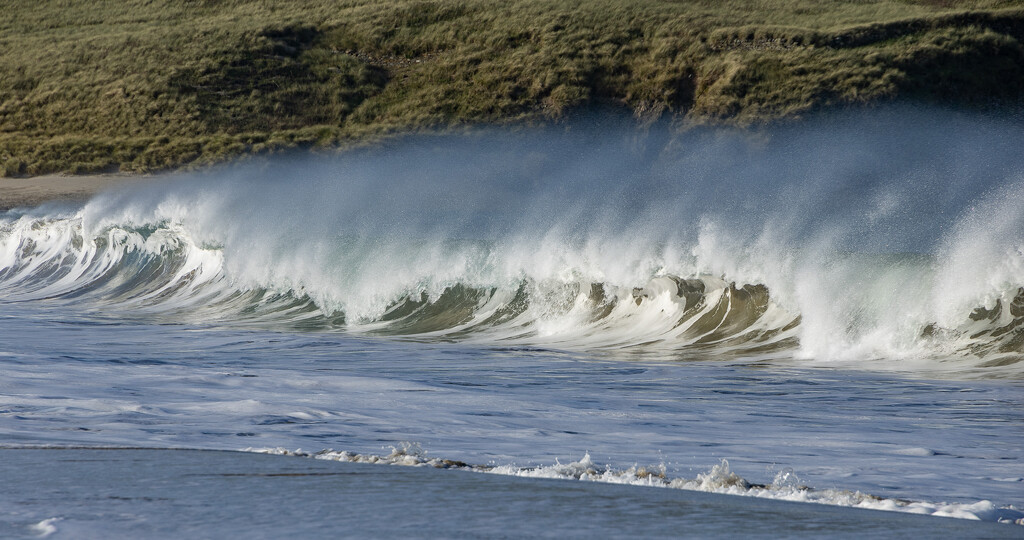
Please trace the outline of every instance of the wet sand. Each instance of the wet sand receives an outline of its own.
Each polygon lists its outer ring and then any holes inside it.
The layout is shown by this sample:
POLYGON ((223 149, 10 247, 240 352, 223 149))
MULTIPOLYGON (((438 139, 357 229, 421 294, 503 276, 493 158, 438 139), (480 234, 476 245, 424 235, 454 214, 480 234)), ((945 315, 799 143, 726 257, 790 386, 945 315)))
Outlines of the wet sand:
POLYGON ((44 202, 55 200, 83 200, 103 189, 117 184, 130 182, 144 177, 133 175, 95 175, 73 176, 48 175, 26 178, 0 178, 0 211, 8 210, 12 208, 36 206, 44 202))

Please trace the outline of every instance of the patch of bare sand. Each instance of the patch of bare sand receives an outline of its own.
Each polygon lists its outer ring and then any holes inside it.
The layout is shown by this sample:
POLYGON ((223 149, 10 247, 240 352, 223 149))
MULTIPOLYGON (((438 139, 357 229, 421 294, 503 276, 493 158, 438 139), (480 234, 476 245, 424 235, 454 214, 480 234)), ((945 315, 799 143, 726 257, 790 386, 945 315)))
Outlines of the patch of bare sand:
POLYGON ((0 178, 0 212, 11 208, 35 206, 52 200, 84 200, 103 189, 120 184, 135 181, 144 177, 131 175, 95 175, 73 176, 48 175, 26 178, 0 178))

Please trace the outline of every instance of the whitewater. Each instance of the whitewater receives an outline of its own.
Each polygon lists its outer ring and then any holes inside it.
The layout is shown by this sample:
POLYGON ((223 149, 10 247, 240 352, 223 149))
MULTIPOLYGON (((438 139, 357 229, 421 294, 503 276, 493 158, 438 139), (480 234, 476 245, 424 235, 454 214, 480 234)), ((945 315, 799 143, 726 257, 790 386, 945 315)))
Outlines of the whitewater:
MULTIPOLYGON (((278 156, 192 173, 144 179, 77 204, 54 203, 0 213, 0 443, 7 449, 89 447, 244 450, 330 460, 432 466, 470 471, 642 485, 1015 523, 1024 520, 1024 160, 1019 122, 939 111, 893 109, 819 119, 758 134, 706 129, 675 137, 661 125, 641 131, 601 123, 546 130, 476 130, 460 135, 425 135, 334 156, 278 156)), ((5 519, 25 530, 55 516, 7 512, 5 519)))

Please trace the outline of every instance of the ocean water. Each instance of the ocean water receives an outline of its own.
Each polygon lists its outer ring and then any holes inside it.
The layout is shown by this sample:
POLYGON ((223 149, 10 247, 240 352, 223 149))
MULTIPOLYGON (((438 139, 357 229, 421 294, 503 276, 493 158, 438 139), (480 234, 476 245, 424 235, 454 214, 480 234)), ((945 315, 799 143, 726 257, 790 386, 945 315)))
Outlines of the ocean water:
MULTIPOLYGON (((271 158, 194 173, 143 180, 78 204, 52 204, 0 213, 0 453, 7 462, 0 518, 8 535, 171 536, 184 488, 161 476, 167 504, 110 500, 109 512, 84 493, 114 489, 103 482, 174 461, 218 481, 201 489, 212 506, 241 468, 282 467, 370 471, 340 488, 355 506, 421 489, 451 499, 452 508, 477 508, 480 498, 462 495, 473 473, 490 479, 470 491, 507 490, 546 506, 573 489, 539 479, 588 484, 584 498, 641 500, 629 519, 704 520, 700 535, 725 534, 729 516, 776 514, 773 536, 856 532, 842 521, 892 531, 945 526, 941 516, 1002 523, 957 529, 957 535, 1014 536, 1024 522, 1024 159, 1020 122, 927 110, 892 109, 810 121, 760 136, 704 130, 673 140, 658 126, 643 132, 604 123, 545 131, 502 130, 413 138, 340 156, 271 158), (700 512, 655 510, 698 492, 711 494, 700 512), (59 478, 73 478, 73 498, 53 494, 59 478), (424 477, 393 465, 445 469, 424 477), (166 449, 236 451, 176 453, 166 449), (26 470, 47 481, 26 482, 26 470)), ((529 536, 563 529, 517 521, 513 505, 500 517, 432 530, 437 535, 529 536)), ((416 529, 422 510, 393 515, 376 530, 363 518, 293 529, 375 536, 416 529)), ((287 483, 280 500, 302 500, 297 490, 329 489, 313 479, 287 483)), ((298 526, 282 520, 234 532, 258 537, 298 526)), ((576 535, 616 534, 605 519, 573 529, 576 535)), ((237 503, 223 503, 222 524, 238 520, 237 503)), ((195 534, 217 537, 226 529, 211 525, 195 534)), ((135 494, 141 487, 125 480, 115 489, 135 494)))

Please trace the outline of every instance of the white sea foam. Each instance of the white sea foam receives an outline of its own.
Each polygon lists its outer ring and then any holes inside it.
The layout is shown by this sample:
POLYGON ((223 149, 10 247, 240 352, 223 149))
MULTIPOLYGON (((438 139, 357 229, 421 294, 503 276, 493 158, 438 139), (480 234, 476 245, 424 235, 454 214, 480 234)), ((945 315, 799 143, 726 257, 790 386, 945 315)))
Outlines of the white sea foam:
POLYGON ((790 468, 779 472, 771 484, 752 484, 731 470, 728 461, 724 460, 692 479, 667 477, 665 465, 617 469, 596 464, 587 452, 579 461, 536 467, 521 467, 513 465, 472 465, 459 461, 427 456, 419 445, 407 443, 385 455, 363 454, 344 451, 326 450, 310 453, 282 448, 248 448, 244 451, 287 456, 309 457, 314 459, 360 463, 442 468, 521 477, 572 480, 687 490, 741 496, 899 512, 1024 525, 1024 512, 1012 506, 998 507, 986 500, 970 503, 938 503, 885 498, 859 492, 833 488, 815 489, 797 484, 798 480, 790 468))
POLYGON ((58 532, 58 528, 54 525, 63 518, 57 517, 53 517, 41 521, 29 527, 30 531, 38 538, 46 538, 58 532))

